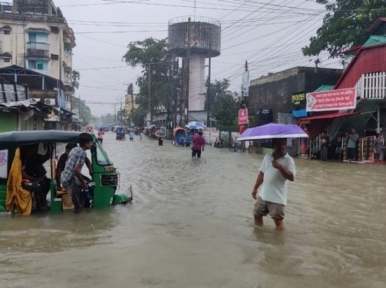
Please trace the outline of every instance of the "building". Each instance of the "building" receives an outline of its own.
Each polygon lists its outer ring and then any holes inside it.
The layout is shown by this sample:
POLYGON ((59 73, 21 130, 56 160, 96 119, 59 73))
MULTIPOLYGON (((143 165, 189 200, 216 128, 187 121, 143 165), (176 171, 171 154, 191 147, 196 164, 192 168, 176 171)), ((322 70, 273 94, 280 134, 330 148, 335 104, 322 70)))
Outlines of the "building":
POLYGON ((276 73, 271 73, 267 76, 263 76, 257 79, 251 80, 249 91, 249 96, 247 100, 249 115, 254 115, 258 116, 261 111, 271 111, 271 121, 277 122, 279 117, 279 113, 286 113, 290 114, 294 109, 294 104, 292 101, 292 95, 298 93, 302 93, 315 91, 318 88, 323 84, 329 84, 334 85, 339 78, 342 72, 341 69, 316 68, 308 67, 296 67, 276 73))
MULTIPOLYGON (((138 95, 133 93, 132 93, 125 95, 124 117, 124 119, 126 119, 129 124, 132 124, 132 118, 133 110, 140 108, 136 101, 136 99, 138 95)), ((134 123, 137 125, 142 125, 142 123, 134 123)))
POLYGON ((304 124, 309 124, 311 128, 315 127, 314 131, 318 131, 318 126, 322 129, 327 129, 332 138, 342 129, 347 130, 354 126, 361 135, 382 131, 382 127, 386 127, 386 60, 384 56, 386 53, 386 18, 378 18, 368 30, 368 37, 366 42, 343 53, 344 59, 348 64, 341 76, 329 90, 332 92, 355 89, 355 100, 354 109, 347 109, 340 107, 335 110, 331 110, 321 111, 314 113, 308 117, 299 119, 299 123, 304 124))
POLYGON ((221 23, 217 20, 206 17, 194 17, 193 21, 188 17, 179 17, 169 21, 168 37, 169 49, 178 57, 183 57, 184 77, 184 93, 183 101, 185 114, 189 120, 197 120, 197 118, 202 118, 207 119, 207 114, 205 110, 206 96, 206 87, 205 64, 206 58, 219 56, 221 53, 221 23))
MULTIPOLYGON (((6 78, 11 83, 28 84, 31 98, 39 99, 45 104, 59 109, 59 119, 71 118, 71 98, 73 93, 72 80, 72 51, 75 46, 75 37, 73 31, 68 25, 60 9, 55 7, 53 1, 49 0, 44 1, 36 0, 13 0, 12 4, 0 2, 0 77, 6 78), (30 80, 25 82, 26 77, 30 80)), ((58 129, 60 125, 55 125, 51 128, 58 129)))
POLYGON ((26 86, 17 84, 0 83, 0 132, 4 132, 20 130, 40 130, 44 129, 44 119, 53 112, 51 107, 28 97, 29 92, 26 86))

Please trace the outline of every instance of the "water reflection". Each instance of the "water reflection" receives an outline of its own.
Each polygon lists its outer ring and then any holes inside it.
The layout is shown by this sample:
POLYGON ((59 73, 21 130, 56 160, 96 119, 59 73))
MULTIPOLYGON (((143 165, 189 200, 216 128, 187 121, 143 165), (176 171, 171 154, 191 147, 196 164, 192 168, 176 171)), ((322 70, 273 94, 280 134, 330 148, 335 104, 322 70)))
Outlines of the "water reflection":
POLYGON ((133 204, 97 211, 91 210, 79 215, 68 213, 27 217, 0 217, 0 283, 7 283, 8 287, 25 287, 30 284, 46 287, 95 287, 135 287, 309 287, 317 288, 332 287, 385 287, 386 245, 384 240, 386 191, 383 180, 386 167, 297 160, 298 175, 296 181, 289 185, 288 205, 286 209, 286 231, 276 232, 271 219, 265 218, 265 227, 257 228, 253 226, 252 211, 254 202, 250 195, 262 157, 245 153, 232 153, 225 149, 207 148, 200 159, 191 159, 190 149, 168 145, 158 146, 156 141, 115 141, 114 134, 108 133, 103 145, 120 171, 122 192, 132 184, 134 195, 133 204), (28 283, 20 279, 28 274, 28 283))

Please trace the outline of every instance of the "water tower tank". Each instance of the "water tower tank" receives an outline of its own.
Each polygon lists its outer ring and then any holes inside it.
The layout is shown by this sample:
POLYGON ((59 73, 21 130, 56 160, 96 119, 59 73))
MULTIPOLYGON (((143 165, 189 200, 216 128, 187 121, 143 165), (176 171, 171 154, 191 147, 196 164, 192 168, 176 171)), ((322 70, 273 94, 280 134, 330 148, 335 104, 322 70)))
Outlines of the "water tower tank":
POLYGON ((179 17, 169 21, 168 35, 169 49, 174 52, 177 57, 187 57, 189 47, 190 45, 190 54, 189 65, 190 69, 189 102, 189 111, 203 111, 205 104, 205 96, 203 95, 205 92, 205 58, 219 56, 221 52, 221 25, 219 21, 210 18, 202 17, 194 17, 190 23, 189 21, 189 17, 179 17))

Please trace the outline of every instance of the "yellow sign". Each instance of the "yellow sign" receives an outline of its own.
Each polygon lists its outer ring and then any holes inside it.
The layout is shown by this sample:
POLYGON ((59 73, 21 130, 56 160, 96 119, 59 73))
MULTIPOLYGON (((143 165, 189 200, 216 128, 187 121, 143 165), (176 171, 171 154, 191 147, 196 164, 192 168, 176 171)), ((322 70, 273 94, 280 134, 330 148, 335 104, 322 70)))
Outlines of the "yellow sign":
POLYGON ((299 105, 301 102, 306 100, 306 96, 305 93, 300 93, 302 94, 293 94, 292 97, 292 103, 296 105, 299 105))
POLYGON ((106 172, 110 172, 115 170, 116 169, 112 166, 106 166, 108 167, 104 167, 104 171, 106 172))

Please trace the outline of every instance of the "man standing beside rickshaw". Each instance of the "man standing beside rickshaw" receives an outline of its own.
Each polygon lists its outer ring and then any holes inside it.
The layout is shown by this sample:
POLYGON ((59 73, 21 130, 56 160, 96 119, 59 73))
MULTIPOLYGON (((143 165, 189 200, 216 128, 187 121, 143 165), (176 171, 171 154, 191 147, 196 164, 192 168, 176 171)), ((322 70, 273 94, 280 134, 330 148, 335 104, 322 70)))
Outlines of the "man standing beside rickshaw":
POLYGON ((91 135, 87 133, 83 133, 79 135, 79 141, 80 147, 73 148, 69 155, 64 170, 61 175, 61 183, 71 197, 74 205, 74 212, 79 213, 83 207, 84 202, 82 194, 82 189, 86 190, 88 188, 86 182, 83 177, 81 172, 82 168, 86 161, 87 155, 85 151, 91 149, 93 143, 93 139, 91 135))

